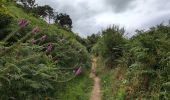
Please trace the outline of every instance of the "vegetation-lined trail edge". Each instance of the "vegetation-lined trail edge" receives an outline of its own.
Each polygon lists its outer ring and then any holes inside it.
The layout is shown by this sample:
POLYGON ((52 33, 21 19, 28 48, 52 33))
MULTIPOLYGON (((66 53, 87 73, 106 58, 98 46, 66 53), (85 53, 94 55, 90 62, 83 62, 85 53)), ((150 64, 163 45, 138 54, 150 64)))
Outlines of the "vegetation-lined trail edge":
POLYGON ((93 85, 94 83, 93 88, 93 90, 92 91, 90 100, 101 100, 100 89, 100 79, 96 74, 96 66, 97 68, 96 63, 96 58, 93 58, 92 61, 92 66, 90 76, 90 78, 92 78, 94 82, 93 85))

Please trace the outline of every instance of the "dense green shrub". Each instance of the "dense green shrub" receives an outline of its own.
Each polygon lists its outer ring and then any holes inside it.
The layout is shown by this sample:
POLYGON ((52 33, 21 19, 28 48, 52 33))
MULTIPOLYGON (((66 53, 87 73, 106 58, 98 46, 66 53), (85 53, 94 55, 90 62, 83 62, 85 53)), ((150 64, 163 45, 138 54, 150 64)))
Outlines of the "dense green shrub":
POLYGON ((11 23, 12 19, 11 15, 7 14, 3 13, 5 12, 0 12, 0 28, 3 28, 11 23))
MULTIPOLYGON (((113 88, 117 90, 112 94, 106 91, 103 95, 104 96, 103 98, 110 96, 116 97, 124 91, 124 99, 159 99, 163 100, 169 98, 169 87, 170 75, 169 70, 170 72, 170 67, 169 63, 170 63, 169 57, 170 57, 169 53, 170 49, 170 40, 169 36, 170 30, 170 25, 162 25, 162 24, 155 27, 152 27, 150 30, 146 31, 137 31, 137 34, 125 41, 123 38, 119 38, 118 36, 107 35, 103 35, 103 41, 102 39, 98 41, 94 48, 95 53, 98 53, 101 57, 108 58, 112 58, 114 59, 110 60, 109 65, 114 66, 117 69, 113 69, 117 74, 113 74, 112 72, 106 72, 114 75, 107 76, 109 75, 103 72, 105 78, 107 79, 111 79, 112 82, 107 83, 107 86, 102 88, 106 89, 110 89, 107 91, 111 91, 110 88, 115 87, 113 88), (108 48, 113 48, 118 47, 116 46, 121 47, 120 51, 116 51, 108 48), (125 70, 124 73, 117 71, 118 67, 120 70, 125 70), (110 84, 115 84, 118 83, 120 84, 114 86, 110 84), (115 40, 117 42, 112 42, 115 40)), ((108 32, 104 33, 108 35, 108 32)), ((108 65, 103 65, 107 67, 108 65)), ((114 99, 118 99, 120 98, 116 98, 114 99)), ((104 77, 103 80, 105 80, 104 77)))
POLYGON ((114 26, 112 27, 107 29, 102 32, 101 39, 99 39, 98 43, 94 46, 93 51, 94 53, 95 51, 96 55, 98 55, 104 59, 105 59, 105 63, 107 66, 114 67, 115 63, 116 65, 116 60, 122 56, 123 54, 123 50, 125 42, 125 38, 123 37, 124 31, 123 27, 122 29, 118 29, 120 28, 118 26, 114 26))
POLYGON ((8 12, 7 8, 5 8, 3 4, 0 4, 0 40, 4 38, 6 36, 9 31, 6 27, 11 23, 13 19, 12 15, 8 12))
POLYGON ((2 3, 4 2, 0 3, 0 28, 2 28, 9 25, 10 24, 12 20, 12 16, 8 11, 4 4, 2 3))

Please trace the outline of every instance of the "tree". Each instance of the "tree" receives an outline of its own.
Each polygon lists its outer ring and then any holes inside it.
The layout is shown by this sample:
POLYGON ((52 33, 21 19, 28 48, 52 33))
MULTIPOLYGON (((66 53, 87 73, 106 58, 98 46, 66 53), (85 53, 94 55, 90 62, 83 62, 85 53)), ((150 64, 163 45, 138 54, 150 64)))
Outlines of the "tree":
POLYGON ((48 5, 43 5, 45 6, 37 6, 36 9, 36 15, 40 16, 38 17, 46 18, 47 17, 50 24, 50 20, 54 18, 54 12, 53 8, 48 5))
POLYGON ((47 15, 49 23, 50 23, 50 20, 54 18, 54 13, 53 8, 48 5, 45 5, 44 8, 45 8, 45 12, 47 15))
POLYGON ((38 4, 35 4, 35 0, 17 0, 20 2, 25 6, 23 7, 33 8, 38 4))
POLYGON ((37 16, 44 18, 47 16, 46 10, 44 6, 39 6, 36 8, 36 12, 35 12, 37 16))
POLYGON ((63 27, 68 29, 71 30, 72 26, 72 18, 71 20, 70 16, 65 13, 66 14, 61 13, 59 14, 57 14, 55 19, 55 23, 59 24, 63 27))
POLYGON ((31 7, 32 8, 36 6, 35 1, 36 0, 27 0, 27 2, 30 8, 31 7))

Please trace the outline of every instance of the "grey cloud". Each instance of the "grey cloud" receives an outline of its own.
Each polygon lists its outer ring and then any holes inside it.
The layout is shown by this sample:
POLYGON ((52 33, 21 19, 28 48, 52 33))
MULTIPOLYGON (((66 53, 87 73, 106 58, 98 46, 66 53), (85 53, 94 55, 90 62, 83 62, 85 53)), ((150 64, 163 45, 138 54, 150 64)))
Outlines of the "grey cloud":
POLYGON ((129 9, 129 8, 133 8, 135 6, 131 4, 136 0, 105 0, 107 6, 108 4, 112 9, 114 12, 118 13, 123 12, 129 9))
POLYGON ((169 22, 170 18, 170 11, 169 13, 158 16, 153 19, 148 21, 148 22, 143 24, 142 27, 143 28, 147 29, 156 25, 160 24, 164 23, 162 24, 167 24, 169 22))

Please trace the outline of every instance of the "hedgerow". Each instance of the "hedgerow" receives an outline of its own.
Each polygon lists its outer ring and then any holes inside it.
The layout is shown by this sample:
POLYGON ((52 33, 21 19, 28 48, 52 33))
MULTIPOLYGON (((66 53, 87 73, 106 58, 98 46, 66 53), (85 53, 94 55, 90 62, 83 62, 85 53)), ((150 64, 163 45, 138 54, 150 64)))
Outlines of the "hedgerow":
POLYGON ((170 32, 170 25, 162 25, 162 24, 155 27, 154 27, 147 31, 138 31, 138 33, 129 39, 127 39, 123 36, 121 32, 117 32, 118 35, 116 35, 112 36, 108 34, 114 34, 117 29, 113 27, 112 30, 108 29, 106 30, 104 34, 98 42, 93 48, 94 52, 99 54, 99 58, 105 60, 103 66, 105 66, 104 69, 109 69, 110 71, 110 65, 113 71, 108 72, 104 72, 103 67, 99 69, 103 76, 101 76, 103 81, 103 82, 110 79, 110 82, 104 83, 102 83, 104 93, 103 94, 103 99, 108 99, 108 100, 117 99, 161 99, 166 100, 170 97, 169 93, 169 83, 170 79, 169 77, 170 75, 169 70, 170 72, 170 67, 169 63, 170 63, 169 57, 170 57, 169 53, 170 49, 170 40, 169 36, 170 32), (115 84, 119 82, 119 85, 115 84), (114 92, 111 92, 113 88, 114 92), (110 73, 109 75, 105 73, 110 73), (110 91, 104 91, 106 90, 104 89, 108 90, 110 91), (106 31, 109 30, 111 31, 106 31))

